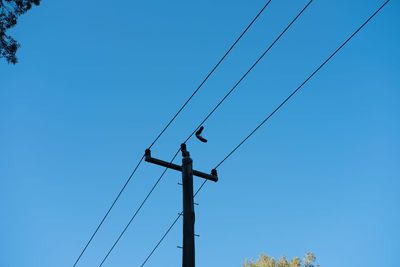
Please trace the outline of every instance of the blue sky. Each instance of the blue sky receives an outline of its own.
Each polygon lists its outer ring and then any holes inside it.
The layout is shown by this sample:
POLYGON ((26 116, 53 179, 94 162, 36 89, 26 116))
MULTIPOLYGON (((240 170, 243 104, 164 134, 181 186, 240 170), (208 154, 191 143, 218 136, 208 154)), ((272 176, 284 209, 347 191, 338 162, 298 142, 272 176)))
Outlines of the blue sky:
MULTIPOLYGON (((0 200, 2 204, 0 266, 71 266, 146 148, 263 5, 265 1, 112 1, 44 1, 22 17, 11 33, 22 45, 18 53, 20 62, 14 66, 0 61, 0 200)), ((196 241, 196 266, 239 266, 245 258, 254 258, 262 252, 272 256, 300 256, 306 251, 314 251, 321 266, 397 266, 400 234, 399 195, 400 108, 398 101, 400 94, 400 58, 399 1, 391 1, 344 49, 240 149, 219 168, 220 182, 207 184, 196 200, 196 232, 201 235, 196 241)), ((208 172, 357 28, 383 1, 372 0, 332 1, 316 0, 205 125, 204 135, 210 141, 204 145, 193 138, 188 143, 195 169, 208 172)), ((193 100, 152 149, 153 156, 168 160, 202 119, 308 1, 273 0, 264 13, 193 100)), ((181 209, 180 173, 169 171, 103 266, 139 266, 181 209)), ((97 266, 163 170, 144 162, 77 266, 97 266)), ((181 222, 179 222, 145 266, 179 266, 181 262, 181 222)), ((195 188, 203 181, 196 177, 195 188)))

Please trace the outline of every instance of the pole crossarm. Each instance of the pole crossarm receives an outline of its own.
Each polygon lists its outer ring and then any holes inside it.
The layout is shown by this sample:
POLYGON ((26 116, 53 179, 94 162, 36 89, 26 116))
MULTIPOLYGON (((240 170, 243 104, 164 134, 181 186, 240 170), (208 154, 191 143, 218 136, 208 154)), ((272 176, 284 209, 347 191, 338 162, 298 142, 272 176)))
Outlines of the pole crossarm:
POLYGON ((183 246, 181 247, 183 251, 182 256, 182 267, 195 267, 195 236, 197 236, 194 231, 195 225, 195 216, 193 186, 193 175, 216 182, 218 181, 218 177, 216 169, 213 169, 209 175, 205 173, 193 170, 193 161, 190 157, 190 153, 186 150, 186 144, 182 142, 180 150, 182 153, 182 166, 178 165, 158 159, 152 158, 150 148, 146 149, 144 157, 146 162, 147 162, 166 167, 165 172, 168 168, 176 170, 181 172, 182 176, 183 210, 183 246))
MULTIPOLYGON (((182 172, 182 166, 178 165, 175 164, 171 162, 167 162, 156 158, 151 157, 151 153, 150 149, 146 149, 145 154, 145 161, 151 163, 182 172)), ((193 175, 196 176, 215 182, 219 181, 218 180, 217 172, 214 168, 210 174, 204 173, 199 171, 193 170, 193 175)))

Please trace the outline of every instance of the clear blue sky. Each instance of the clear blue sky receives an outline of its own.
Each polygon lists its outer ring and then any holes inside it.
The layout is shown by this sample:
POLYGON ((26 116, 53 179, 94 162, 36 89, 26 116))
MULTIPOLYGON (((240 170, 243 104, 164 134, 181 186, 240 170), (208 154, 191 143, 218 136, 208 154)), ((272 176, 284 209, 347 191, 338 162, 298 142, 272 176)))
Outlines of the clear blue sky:
MULTIPOLYGON (((10 33, 23 45, 17 54, 20 60, 16 67, 0 61, 0 201, 2 209, 0 224, 0 267, 56 267, 71 266, 146 148, 262 6, 265 1, 82 1, 43 1, 42 5, 25 14, 10 33)), ((399 2, 393 0, 314 78, 234 155, 219 168, 220 182, 208 183, 196 200, 196 232, 201 235, 196 241, 197 266, 240 266, 245 258, 255 257, 262 252, 272 256, 300 256, 306 251, 314 251, 322 267, 351 266, 399 266, 400 212, 400 160, 400 51, 399 2)), ((315 0, 303 15, 205 125, 204 135, 210 140, 206 145, 192 139, 188 144, 196 169, 208 172, 301 82, 381 4, 384 0, 315 0)), ((200 121, 308 1, 273 0, 262 16, 152 150, 154 156, 168 160, 200 121)), ((180 173, 169 171, 103 266, 139 266, 181 209, 180 173)), ((163 169, 144 163, 129 185, 78 266, 97 266, 163 169)), ((162 244, 146 266, 179 266, 181 262, 181 221, 162 244)), ((196 177, 196 187, 202 181, 196 177)))

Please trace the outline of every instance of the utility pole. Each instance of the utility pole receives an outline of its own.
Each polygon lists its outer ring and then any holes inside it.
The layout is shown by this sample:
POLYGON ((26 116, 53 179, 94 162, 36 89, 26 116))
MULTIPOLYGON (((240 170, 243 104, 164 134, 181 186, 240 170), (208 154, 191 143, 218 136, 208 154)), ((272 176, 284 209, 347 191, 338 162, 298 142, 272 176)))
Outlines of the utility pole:
POLYGON ((183 246, 182 267, 195 267, 195 242, 194 238, 195 234, 194 229, 195 221, 195 217, 193 197, 193 175, 212 181, 217 182, 218 178, 216 170, 214 169, 208 174, 194 170, 192 166, 193 161, 192 160, 189 153, 186 148, 186 144, 181 144, 182 160, 182 166, 178 165, 151 157, 151 151, 146 148, 145 155, 145 161, 182 172, 183 201, 183 246))

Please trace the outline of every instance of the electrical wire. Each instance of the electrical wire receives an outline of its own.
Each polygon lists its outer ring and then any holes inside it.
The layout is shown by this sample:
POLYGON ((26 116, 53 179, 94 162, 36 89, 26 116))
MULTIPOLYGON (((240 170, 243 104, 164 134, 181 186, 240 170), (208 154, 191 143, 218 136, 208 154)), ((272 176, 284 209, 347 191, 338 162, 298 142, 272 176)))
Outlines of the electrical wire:
MULTIPOLYGON (((291 96, 292 96, 313 76, 342 48, 349 40, 353 37, 372 19, 390 0, 387 0, 384 4, 357 29, 331 56, 311 75, 307 78, 305 82, 300 86, 280 105, 279 105, 277 109, 272 113, 249 135, 230 153, 215 167, 215 169, 219 167, 229 156, 233 153, 256 131, 262 126, 262 124, 266 122, 283 104, 287 102, 291 96)), ((154 253, 159 246, 182 215, 180 212, 177 217, 169 227, 162 237, 157 243, 153 249, 142 264, 141 266, 143 267, 154 253)), ((205 184, 206 184, 207 180, 205 180, 197 191, 194 197, 199 193, 205 184)))
POLYGON ((384 4, 380 6, 380 8, 375 11, 363 24, 334 51, 319 67, 312 72, 312 74, 307 77, 307 79, 296 88, 280 105, 276 107, 274 111, 269 114, 255 129, 236 146, 223 160, 219 162, 215 168, 216 169, 217 168, 227 159, 245 142, 271 117, 294 95, 321 69, 352 39, 378 12, 391 0, 387 0, 384 4))
POLYGON ((227 98, 236 88, 262 59, 278 41, 286 32, 292 25, 302 14, 309 6, 312 2, 314 0, 310 0, 307 4, 296 16, 286 27, 270 45, 253 64, 249 69, 236 83, 225 95, 212 110, 203 120, 191 134, 185 141, 185 144, 196 132, 210 117, 220 106, 227 98))
MULTIPOLYGON (((169 169, 166 167, 149 192, 139 207, 135 212, 116 240, 103 259, 99 266, 100 267, 101 267, 117 244, 131 224, 147 200, 161 180, 167 171, 169 169)), ((181 150, 179 148, 170 161, 171 164, 175 159, 181 150)))
MULTIPOLYGON (((153 146, 177 117, 200 89, 209 78, 219 66, 226 57, 250 28, 258 18, 263 12, 272 0, 268 0, 267 2, 257 14, 250 23, 235 41, 208 74, 192 94, 185 102, 178 111, 158 135, 152 143, 150 144, 149 149, 153 146)), ((100 228, 122 193, 127 185, 130 181, 137 168, 139 167, 143 160, 144 156, 143 156, 132 173, 127 180, 115 199, 103 218, 102 219, 96 229, 83 249, 73 265, 75 267, 79 261, 96 234, 100 228)), ((163 175, 159 178, 161 179, 163 175)))
MULTIPOLYGON (((158 247, 174 226, 182 215, 183 215, 183 211, 179 213, 177 217, 169 227, 162 237, 158 242, 156 245, 144 261, 141 266, 142 267, 146 264, 149 259, 153 254, 158 247)), ((196 196, 206 183, 209 180, 204 180, 203 182, 194 195, 195 198, 196 196)))
MULTIPOLYGON (((278 36, 269 46, 262 54, 253 64, 250 68, 238 81, 228 92, 202 121, 198 126, 189 136, 184 142, 185 143, 188 141, 201 126, 201 125, 207 121, 210 117, 220 106, 244 79, 251 71, 261 60, 271 49, 293 24, 309 6, 312 2, 314 0, 310 0, 306 5, 295 17, 278 36)), ((171 161, 172 162, 173 161, 180 150, 178 150, 178 151, 175 155, 171 161)), ((167 169, 168 168, 166 168, 159 179, 161 179, 167 169)), ((157 244, 156 247, 153 252, 149 255, 149 257, 151 256, 158 246, 157 244)), ((162 240, 158 242, 161 243, 163 239, 162 237, 162 240)), ((165 236, 167 235, 169 231, 165 234, 165 236)), ((174 225, 177 222, 175 221, 174 225)), ((126 226, 129 226, 129 222, 128 225, 126 226)), ((172 225, 171 228, 173 227, 172 225)))
MULTIPOLYGON (((300 16, 307 8, 311 4, 313 0, 310 0, 307 4, 297 15, 281 33, 263 53, 253 64, 250 68, 239 80, 234 86, 219 102, 205 118, 199 125, 189 136, 184 142, 185 143, 190 139, 202 124, 210 118, 210 117, 219 107, 244 79, 250 72, 270 50, 284 34, 291 26, 300 16)), ((111 252, 133 220, 137 213, 141 208, 147 199, 164 175, 168 168, 166 168, 158 179, 148 195, 139 208, 134 214, 133 216, 112 246, 99 266, 100 267, 105 261, 108 257, 111 252)), ((178 150, 175 155, 170 162, 172 163, 176 157, 180 150, 178 150)), ((268 5, 269 1, 267 4, 268 5)), ((254 19, 252 22, 253 23, 254 19)))
POLYGON ((101 226, 114 206, 117 201, 131 179, 142 162, 144 158, 144 155, 143 155, 136 166, 131 174, 128 178, 124 185, 111 205, 102 219, 92 235, 91 236, 89 240, 86 244, 84 248, 81 252, 80 254, 73 265, 75 267, 91 242, 101 226))
POLYGON ((149 149, 152 147, 165 131, 171 124, 194 96, 218 67, 226 57, 236 45, 248 30, 258 18, 269 4, 272 0, 269 0, 258 13, 253 19, 250 23, 236 40, 227 51, 220 59, 218 62, 212 69, 192 94, 173 117, 163 129, 149 147, 149 149))
MULTIPOLYGON (((144 205, 147 200, 150 196, 165 174, 168 169, 166 167, 151 189, 144 199, 139 207, 135 212, 131 218, 128 223, 118 237, 103 259, 99 266, 100 267, 102 266, 108 257, 119 241, 125 233, 128 228, 131 224, 134 219, 144 205)), ((171 161, 171 164, 178 154, 180 150, 178 150, 175 154, 171 161)))

